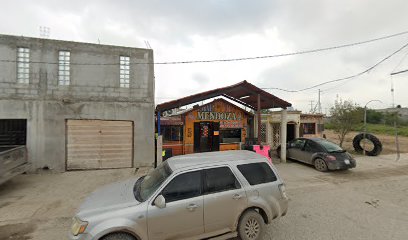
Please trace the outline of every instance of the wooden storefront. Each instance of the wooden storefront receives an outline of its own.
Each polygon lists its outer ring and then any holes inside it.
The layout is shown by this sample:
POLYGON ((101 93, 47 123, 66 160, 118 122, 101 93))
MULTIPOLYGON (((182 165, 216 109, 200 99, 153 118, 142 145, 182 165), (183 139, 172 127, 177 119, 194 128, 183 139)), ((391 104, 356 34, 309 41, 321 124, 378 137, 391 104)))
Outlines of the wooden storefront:
POLYGON ((229 102, 223 99, 217 99, 209 103, 190 109, 174 116, 162 119, 161 124, 161 130, 163 137, 163 149, 168 151, 170 148, 173 155, 177 155, 201 152, 217 151, 234 150, 238 150, 247 137, 248 125, 248 119, 253 117, 252 114, 229 102))

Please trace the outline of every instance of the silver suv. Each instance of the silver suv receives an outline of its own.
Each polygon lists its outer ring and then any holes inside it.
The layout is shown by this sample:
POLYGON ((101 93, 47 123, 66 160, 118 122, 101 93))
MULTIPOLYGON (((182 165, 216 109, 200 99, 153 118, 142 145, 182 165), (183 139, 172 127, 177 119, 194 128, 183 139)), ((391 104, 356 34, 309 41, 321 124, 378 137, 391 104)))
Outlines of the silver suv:
POLYGON ((145 176, 124 182, 111 185, 96 191, 89 196, 81 206, 73 221, 72 229, 69 234, 70 239, 119 240, 176 239, 226 239, 238 236, 242 239, 261 239, 265 230, 265 224, 269 223, 274 219, 286 214, 288 206, 288 199, 285 192, 285 187, 275 168, 266 158, 253 152, 247 151, 225 151, 194 154, 172 157, 145 176))

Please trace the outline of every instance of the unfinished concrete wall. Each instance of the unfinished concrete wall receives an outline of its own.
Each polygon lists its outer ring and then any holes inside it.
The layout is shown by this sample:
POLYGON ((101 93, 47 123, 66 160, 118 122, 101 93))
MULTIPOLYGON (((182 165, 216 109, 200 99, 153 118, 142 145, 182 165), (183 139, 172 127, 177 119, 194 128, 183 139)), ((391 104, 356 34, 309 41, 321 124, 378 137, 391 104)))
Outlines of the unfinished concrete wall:
POLYGON ((153 61, 153 51, 148 49, 142 49, 42 39, 0 35, 0 118, 4 119, 19 118, 27 119, 27 143, 29 158, 34 171, 39 168, 47 167, 59 171, 65 171, 66 156, 65 147, 66 143, 65 128, 65 119, 129 120, 134 122, 134 152, 133 167, 150 166, 154 163, 154 72, 152 64, 145 64, 153 61), (30 75, 28 84, 17 83, 17 47, 25 47, 30 49, 30 75), (58 55, 60 50, 71 51, 70 86, 58 86, 58 55), (130 56, 130 88, 121 88, 119 84, 119 56, 130 56))

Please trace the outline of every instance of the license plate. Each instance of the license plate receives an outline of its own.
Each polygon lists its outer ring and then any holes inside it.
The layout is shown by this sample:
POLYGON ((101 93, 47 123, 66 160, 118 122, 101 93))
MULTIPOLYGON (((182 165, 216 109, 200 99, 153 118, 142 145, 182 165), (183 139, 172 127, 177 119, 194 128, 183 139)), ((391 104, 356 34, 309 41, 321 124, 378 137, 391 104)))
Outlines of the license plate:
POLYGON ((348 159, 346 159, 344 160, 345 164, 350 164, 350 160, 348 159))

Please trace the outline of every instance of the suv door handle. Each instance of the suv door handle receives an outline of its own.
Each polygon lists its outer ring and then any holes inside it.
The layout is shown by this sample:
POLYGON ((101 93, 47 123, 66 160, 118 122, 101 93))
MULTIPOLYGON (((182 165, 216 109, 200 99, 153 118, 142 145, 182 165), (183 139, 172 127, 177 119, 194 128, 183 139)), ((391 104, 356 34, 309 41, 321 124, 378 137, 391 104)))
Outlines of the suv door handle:
POLYGON ((239 194, 233 194, 232 198, 236 200, 238 200, 243 197, 239 194))
POLYGON ((190 204, 185 208, 189 210, 189 211, 193 211, 197 208, 199 207, 195 204, 190 204))

